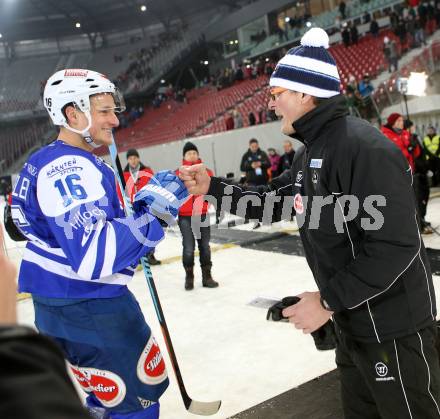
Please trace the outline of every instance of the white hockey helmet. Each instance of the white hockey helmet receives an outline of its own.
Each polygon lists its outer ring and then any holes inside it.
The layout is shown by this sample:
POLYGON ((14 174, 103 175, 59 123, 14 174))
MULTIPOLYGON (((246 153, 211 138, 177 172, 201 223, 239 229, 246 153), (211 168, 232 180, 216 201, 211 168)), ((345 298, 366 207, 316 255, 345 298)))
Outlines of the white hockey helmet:
POLYGON ((57 72, 50 77, 47 82, 44 91, 44 105, 55 125, 62 126, 72 131, 80 134, 85 138, 87 142, 93 144, 92 140, 88 131, 91 126, 90 103, 90 96, 103 93, 108 93, 113 96, 115 104, 114 108, 115 112, 123 112, 125 109, 125 103, 122 95, 112 82, 104 75, 94 71, 82 69, 64 69, 57 72), (64 108, 71 103, 85 114, 88 120, 88 126, 82 131, 76 130, 68 125, 64 112, 64 108))

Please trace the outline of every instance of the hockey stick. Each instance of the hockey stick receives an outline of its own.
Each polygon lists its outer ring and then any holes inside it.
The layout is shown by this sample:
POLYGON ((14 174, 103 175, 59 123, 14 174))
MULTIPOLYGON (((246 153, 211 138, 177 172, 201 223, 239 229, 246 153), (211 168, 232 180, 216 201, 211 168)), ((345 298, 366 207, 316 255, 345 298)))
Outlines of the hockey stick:
MULTIPOLYGON (((194 400, 187 394, 176 356, 174 350, 169 332, 162 309, 157 291, 148 262, 146 257, 142 257, 141 262, 146 280, 150 291, 151 296, 170 358, 171 363, 176 377, 179 388, 185 407, 190 413, 208 416, 216 413, 220 410, 221 401, 203 402, 194 400)), ((112 144, 109 148, 112 163, 125 204, 125 211, 128 216, 133 213, 131 202, 125 191, 125 181, 115 142, 114 139, 112 144)))

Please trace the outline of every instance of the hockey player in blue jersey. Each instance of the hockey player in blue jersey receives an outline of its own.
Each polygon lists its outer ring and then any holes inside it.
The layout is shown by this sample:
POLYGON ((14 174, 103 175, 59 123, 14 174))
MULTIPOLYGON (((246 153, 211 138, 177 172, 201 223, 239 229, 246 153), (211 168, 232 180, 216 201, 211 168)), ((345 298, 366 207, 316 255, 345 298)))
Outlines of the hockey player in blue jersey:
POLYGON ((95 147, 112 144, 112 130, 119 125, 116 113, 124 109, 123 99, 115 87, 105 76, 93 71, 68 69, 56 72, 47 82, 44 93, 44 104, 54 124, 60 127, 58 139, 31 156, 20 173, 13 191, 12 213, 14 221, 29 241, 24 252, 19 275, 19 291, 32 293, 35 310, 35 324, 40 332, 55 339, 63 349, 71 370, 83 389, 88 393, 87 404, 96 417, 116 419, 156 419, 159 415, 159 398, 170 384, 162 355, 136 300, 127 287, 140 257, 150 252, 164 236, 163 230, 156 217, 162 214, 165 218, 177 215, 179 205, 188 195, 186 189, 176 176, 169 173, 154 180, 154 189, 150 192, 143 191, 136 213, 129 217, 125 216, 117 195, 114 172, 103 160, 91 153, 95 147))

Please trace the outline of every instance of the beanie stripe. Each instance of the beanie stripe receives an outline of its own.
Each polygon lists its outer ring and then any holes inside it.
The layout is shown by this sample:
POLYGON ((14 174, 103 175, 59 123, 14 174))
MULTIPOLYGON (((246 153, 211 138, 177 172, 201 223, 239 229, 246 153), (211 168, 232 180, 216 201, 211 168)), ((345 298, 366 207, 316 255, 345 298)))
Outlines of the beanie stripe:
POLYGON ((304 57, 310 57, 315 59, 329 64, 336 65, 334 58, 330 54, 325 48, 317 47, 307 47, 302 45, 297 47, 293 48, 288 51, 287 55, 294 55, 304 57))
POLYGON ((282 87, 292 91, 304 93, 319 98, 329 98, 337 95, 341 93, 333 90, 328 90, 319 88, 293 81, 285 79, 279 78, 274 78, 272 75, 271 81, 271 86, 282 87), (272 83, 273 78, 273 85, 272 83))
POLYGON ((340 80, 338 71, 335 63, 328 63, 314 58, 288 54, 279 61, 278 65, 284 65, 303 68, 309 70, 327 75, 335 78, 340 80))
MULTIPOLYGON (((284 80, 287 82, 292 81, 298 84, 326 91, 333 92, 333 95, 339 94, 340 87, 340 83, 339 79, 320 73, 314 72, 301 68, 279 65, 270 80, 270 86, 281 86, 278 84, 274 84, 276 80, 284 80)), ((306 93, 303 89, 298 91, 306 93)), ((285 87, 284 85, 280 87, 285 87)))

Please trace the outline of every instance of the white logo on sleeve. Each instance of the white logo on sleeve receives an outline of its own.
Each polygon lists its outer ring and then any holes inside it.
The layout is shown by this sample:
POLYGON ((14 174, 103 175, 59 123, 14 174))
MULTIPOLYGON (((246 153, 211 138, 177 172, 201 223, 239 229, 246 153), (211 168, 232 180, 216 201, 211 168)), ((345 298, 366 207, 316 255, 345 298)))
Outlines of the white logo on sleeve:
POLYGON ((177 200, 174 194, 173 194, 166 189, 162 187, 155 185, 148 185, 144 188, 147 190, 160 195, 170 201, 173 202, 177 200))

